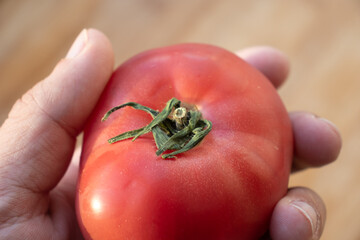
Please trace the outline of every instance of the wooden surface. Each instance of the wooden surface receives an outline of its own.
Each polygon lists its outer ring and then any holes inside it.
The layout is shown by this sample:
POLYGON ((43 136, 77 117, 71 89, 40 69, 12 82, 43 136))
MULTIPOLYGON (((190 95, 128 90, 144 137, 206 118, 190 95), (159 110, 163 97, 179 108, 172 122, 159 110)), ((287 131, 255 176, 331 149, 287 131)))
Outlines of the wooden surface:
POLYGON ((308 110, 333 121, 339 128, 343 137, 343 149, 337 162, 320 169, 310 170, 293 175, 290 182, 291 186, 301 185, 311 187, 322 196, 327 205, 328 215, 323 240, 360 240, 360 57, 360 0, 316 0, 239 1, 223 0, 137 0, 107 1, 86 0, 70 1, 41 0, 27 1, 0 0, 0 123, 4 120, 14 101, 38 81, 45 77, 52 69, 58 60, 62 58, 76 36, 83 28, 94 27, 103 31, 110 39, 114 47, 117 65, 129 57, 146 49, 182 42, 201 42, 214 44, 234 51, 252 45, 270 45, 278 48, 289 56, 292 63, 292 70, 288 81, 279 91, 289 111, 308 110))

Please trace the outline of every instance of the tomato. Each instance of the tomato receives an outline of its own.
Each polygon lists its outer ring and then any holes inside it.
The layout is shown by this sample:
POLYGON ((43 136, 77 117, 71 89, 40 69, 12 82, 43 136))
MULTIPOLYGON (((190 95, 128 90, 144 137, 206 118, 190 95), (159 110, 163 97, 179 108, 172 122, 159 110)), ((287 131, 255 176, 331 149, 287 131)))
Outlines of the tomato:
POLYGON ((85 129, 77 197, 77 214, 84 236, 88 239, 257 239, 265 233, 275 204, 286 194, 292 155, 292 131, 287 112, 275 89, 263 75, 234 54, 218 47, 200 44, 183 44, 146 51, 132 58, 120 66, 114 73, 104 91, 85 129), (174 97, 183 102, 195 105, 204 118, 212 122, 212 129, 199 145, 173 159, 163 159, 155 154, 157 149, 151 133, 139 137, 136 141, 124 140, 110 145, 106 140, 123 132, 143 127, 153 120, 148 113, 127 107, 115 112, 104 122, 100 121, 106 112, 115 106, 132 101, 159 111, 164 108, 167 101, 174 97))

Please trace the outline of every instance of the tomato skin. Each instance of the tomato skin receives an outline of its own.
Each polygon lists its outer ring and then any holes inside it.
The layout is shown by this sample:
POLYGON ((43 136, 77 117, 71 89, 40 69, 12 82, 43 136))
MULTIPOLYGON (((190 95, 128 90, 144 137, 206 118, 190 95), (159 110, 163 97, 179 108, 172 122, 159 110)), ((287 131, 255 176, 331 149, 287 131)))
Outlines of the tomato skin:
POLYGON ((267 229, 273 208, 279 199, 286 194, 292 154, 292 132, 288 115, 275 89, 263 75, 235 55, 221 48, 200 44, 183 44, 148 51, 131 58, 115 71, 89 121, 85 131, 77 198, 77 210, 79 222, 86 239, 257 239, 263 235, 267 229), (151 134, 143 135, 135 141, 127 140, 109 145, 106 140, 123 132, 145 126, 151 121, 151 116, 141 111, 128 108, 123 109, 115 113, 105 122, 101 123, 100 119, 111 108, 126 102, 133 101, 160 111, 171 97, 197 106, 204 117, 213 123, 213 129, 199 145, 187 152, 181 154, 174 160, 165 160, 155 155, 156 147, 151 134))

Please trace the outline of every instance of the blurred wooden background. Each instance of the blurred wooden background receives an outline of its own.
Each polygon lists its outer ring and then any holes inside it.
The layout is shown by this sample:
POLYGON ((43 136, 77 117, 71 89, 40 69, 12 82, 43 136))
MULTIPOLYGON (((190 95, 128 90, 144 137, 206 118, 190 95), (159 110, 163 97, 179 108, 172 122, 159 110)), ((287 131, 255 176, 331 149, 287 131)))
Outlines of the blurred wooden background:
POLYGON ((328 211, 327 222, 322 240, 360 240, 360 83, 360 0, 302 0, 245 1, 235 0, 112 0, 64 0, 60 1, 50 0, 24 1, 0 0, 0 124, 4 121, 13 103, 28 89, 48 74, 59 60, 64 57, 73 40, 83 28, 93 27, 102 30, 110 39, 114 47, 117 65, 129 57, 146 49, 182 42, 201 42, 214 44, 234 51, 248 46, 259 45, 271 45, 285 52, 291 58, 292 68, 289 80, 279 91, 289 111, 308 110, 333 121, 339 128, 343 137, 343 149, 337 162, 319 169, 310 170, 293 175, 290 182, 291 186, 301 185, 311 187, 321 195, 326 203, 328 211))

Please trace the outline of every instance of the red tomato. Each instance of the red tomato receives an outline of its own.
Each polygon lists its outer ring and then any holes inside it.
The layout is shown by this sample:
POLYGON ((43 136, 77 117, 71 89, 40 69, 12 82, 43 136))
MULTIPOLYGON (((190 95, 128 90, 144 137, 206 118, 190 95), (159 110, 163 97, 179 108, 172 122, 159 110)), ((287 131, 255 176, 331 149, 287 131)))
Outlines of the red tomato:
POLYGON ((263 75, 232 53, 217 47, 199 44, 183 44, 147 51, 132 58, 119 67, 114 73, 89 121, 85 131, 77 198, 77 213, 82 230, 86 238, 95 240, 130 239, 257 239, 266 232, 274 206, 286 193, 292 155, 292 132, 288 115, 275 89, 263 75), (106 140, 123 132, 142 127, 148 124, 152 119, 147 113, 128 107, 113 113, 105 123, 100 121, 104 114, 113 107, 131 101, 161 111, 168 100, 173 97, 190 104, 195 104, 205 118, 213 122, 212 130, 198 146, 184 153, 179 154, 176 159, 163 159, 155 154, 156 146, 151 133, 139 137, 136 141, 126 140, 110 145, 106 140))

